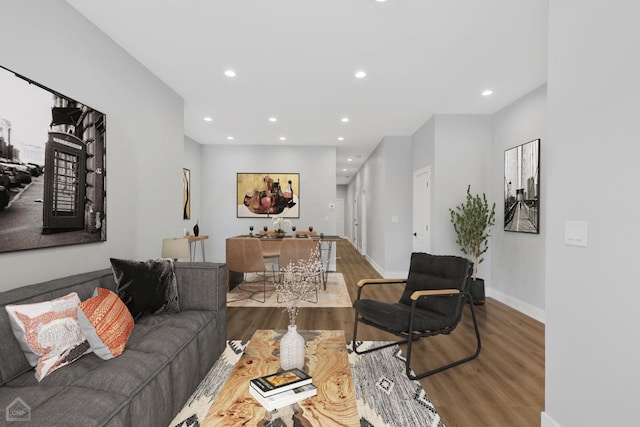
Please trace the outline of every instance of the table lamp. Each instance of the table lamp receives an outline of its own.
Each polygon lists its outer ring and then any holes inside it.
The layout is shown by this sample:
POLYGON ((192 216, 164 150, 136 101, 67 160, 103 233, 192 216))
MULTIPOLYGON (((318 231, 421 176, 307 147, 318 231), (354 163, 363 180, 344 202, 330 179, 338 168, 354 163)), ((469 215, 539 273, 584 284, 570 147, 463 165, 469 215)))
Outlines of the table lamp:
POLYGON ((190 256, 189 243, 186 238, 169 238, 163 239, 162 248, 162 258, 171 258, 175 261, 181 258, 186 258, 190 256))

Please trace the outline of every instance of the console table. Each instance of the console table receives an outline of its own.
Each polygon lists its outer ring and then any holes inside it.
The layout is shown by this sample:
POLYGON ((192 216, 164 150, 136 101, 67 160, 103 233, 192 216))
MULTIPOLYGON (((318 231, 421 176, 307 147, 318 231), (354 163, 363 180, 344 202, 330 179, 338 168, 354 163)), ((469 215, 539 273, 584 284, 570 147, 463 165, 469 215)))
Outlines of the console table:
POLYGON ((205 253, 204 240, 207 240, 209 236, 207 235, 201 235, 197 236, 189 235, 184 237, 189 241, 190 262, 194 262, 195 261, 197 245, 198 240, 201 244, 202 258, 203 263, 206 261, 205 257, 205 253))

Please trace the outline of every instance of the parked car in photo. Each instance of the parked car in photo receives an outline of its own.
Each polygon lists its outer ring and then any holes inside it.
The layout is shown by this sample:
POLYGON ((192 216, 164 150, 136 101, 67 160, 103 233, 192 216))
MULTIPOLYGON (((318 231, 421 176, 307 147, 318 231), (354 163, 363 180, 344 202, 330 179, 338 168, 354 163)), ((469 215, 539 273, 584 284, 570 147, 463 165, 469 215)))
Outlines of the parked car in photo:
POLYGON ((39 164, 29 162, 29 163, 25 164, 28 166, 32 166, 33 168, 31 171, 32 175, 36 177, 40 176, 43 172, 44 170, 44 166, 42 165, 37 165, 39 164))
POLYGON ((0 164, 0 185, 6 188, 10 188, 19 186, 20 184, 19 180, 13 169, 0 164))
POLYGON ((28 184, 32 182, 32 177, 31 173, 27 167, 18 163, 10 162, 0 162, 0 165, 5 167, 5 169, 9 169, 13 171, 17 177, 20 184, 28 184))
POLYGON ((7 188, 3 186, 0 186, 0 211, 4 210, 8 204, 10 200, 10 194, 7 188))

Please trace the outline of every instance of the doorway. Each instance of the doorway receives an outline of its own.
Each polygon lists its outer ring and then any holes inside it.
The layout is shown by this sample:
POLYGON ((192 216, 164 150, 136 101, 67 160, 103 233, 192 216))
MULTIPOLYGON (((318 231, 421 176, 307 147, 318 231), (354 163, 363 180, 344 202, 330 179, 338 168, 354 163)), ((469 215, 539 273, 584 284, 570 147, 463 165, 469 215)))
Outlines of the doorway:
POLYGON ((430 176, 432 167, 428 166, 415 172, 414 171, 413 194, 413 252, 423 252, 430 253, 430 212, 431 190, 430 176))
POLYGON ((344 199, 337 199, 335 205, 336 227, 336 234, 340 237, 344 237, 345 233, 345 203, 344 199))

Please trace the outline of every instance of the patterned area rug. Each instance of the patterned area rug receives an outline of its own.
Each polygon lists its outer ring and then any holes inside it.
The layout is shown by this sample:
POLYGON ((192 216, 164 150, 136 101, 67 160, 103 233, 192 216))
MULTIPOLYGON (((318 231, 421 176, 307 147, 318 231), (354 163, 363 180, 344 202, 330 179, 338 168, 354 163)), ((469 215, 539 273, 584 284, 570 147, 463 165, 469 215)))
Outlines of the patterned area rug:
MULTIPOLYGON (((328 276, 326 291, 321 284, 318 293, 317 303, 315 293, 311 294, 310 301, 303 301, 298 304, 302 307, 352 307, 352 302, 346 287, 342 273, 329 273, 328 276)), ((232 289, 227 295, 227 307, 284 307, 284 304, 277 302, 277 296, 273 283, 266 282, 266 301, 262 303, 249 298, 253 292, 253 298, 262 300, 262 284, 243 284, 244 291, 237 288, 232 289)), ((250 281, 256 280, 256 278, 251 276, 247 278, 250 281)))
MULTIPOLYGON (((410 426, 433 427, 444 427, 437 412, 419 382, 409 380, 404 373, 404 357, 400 348, 395 346, 365 355, 357 355, 352 352, 350 342, 348 346, 349 358, 353 376, 361 427, 401 427, 410 426)), ((227 348, 179 413, 169 427, 199 427, 207 412, 248 342, 235 340, 227 342, 227 348)), ((290 427, 277 420, 272 420, 267 427, 290 427)), ((364 341, 360 349, 382 344, 381 342, 364 341)))

